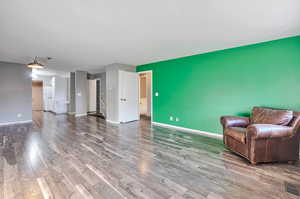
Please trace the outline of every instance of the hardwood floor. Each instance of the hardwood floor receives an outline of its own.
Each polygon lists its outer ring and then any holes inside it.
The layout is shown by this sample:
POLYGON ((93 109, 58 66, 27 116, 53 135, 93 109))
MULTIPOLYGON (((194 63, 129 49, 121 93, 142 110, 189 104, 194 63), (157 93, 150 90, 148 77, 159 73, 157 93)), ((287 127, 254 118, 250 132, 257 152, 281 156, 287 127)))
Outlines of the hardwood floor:
POLYGON ((200 136, 152 126, 146 120, 124 124, 118 126, 109 124, 100 118, 92 117, 84 117, 78 118, 62 115, 56 116, 49 113, 34 113, 34 125, 28 124, 0 127, 0 146, 2 153, 0 164, 0 177, 1 181, 0 194, 0 199, 20 198, 25 199, 118 199, 133 199, 137 198, 154 199, 198 199, 205 198, 209 199, 234 198, 248 199, 298 198, 300 179, 300 165, 290 165, 281 163, 265 164, 253 166, 243 159, 231 153, 223 147, 222 141, 200 136))

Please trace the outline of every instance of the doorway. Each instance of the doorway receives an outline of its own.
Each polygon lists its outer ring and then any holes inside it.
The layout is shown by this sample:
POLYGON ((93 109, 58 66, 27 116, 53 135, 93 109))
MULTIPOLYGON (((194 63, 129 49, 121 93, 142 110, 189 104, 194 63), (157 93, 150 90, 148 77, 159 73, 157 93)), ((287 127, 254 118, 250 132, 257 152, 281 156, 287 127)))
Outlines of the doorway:
POLYGON ((101 99, 102 99, 101 92, 101 79, 91 79, 93 80, 88 80, 89 92, 88 111, 88 115, 93 116, 99 117, 104 119, 105 118, 104 115, 101 110, 102 110, 103 103, 101 99))
POLYGON ((140 72, 139 75, 139 113, 141 118, 151 120, 152 118, 152 71, 147 71, 143 72, 140 72))
POLYGON ((43 111, 43 81, 32 81, 32 110, 35 111, 43 111))

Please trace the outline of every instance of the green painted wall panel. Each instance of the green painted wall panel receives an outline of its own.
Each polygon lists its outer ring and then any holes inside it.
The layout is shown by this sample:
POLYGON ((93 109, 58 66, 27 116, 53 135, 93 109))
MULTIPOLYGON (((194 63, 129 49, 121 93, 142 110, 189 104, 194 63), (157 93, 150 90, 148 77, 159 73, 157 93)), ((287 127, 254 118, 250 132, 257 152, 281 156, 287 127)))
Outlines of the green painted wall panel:
POLYGON ((293 109, 300 110, 300 36, 252 45, 218 51, 170 60, 138 66, 137 71, 153 70, 153 92, 160 92, 158 97, 153 96, 153 121, 189 128, 218 133, 223 133, 219 121, 220 116, 225 115, 249 115, 252 106, 262 106, 293 109), (169 116, 180 117, 180 122, 169 121, 169 116))

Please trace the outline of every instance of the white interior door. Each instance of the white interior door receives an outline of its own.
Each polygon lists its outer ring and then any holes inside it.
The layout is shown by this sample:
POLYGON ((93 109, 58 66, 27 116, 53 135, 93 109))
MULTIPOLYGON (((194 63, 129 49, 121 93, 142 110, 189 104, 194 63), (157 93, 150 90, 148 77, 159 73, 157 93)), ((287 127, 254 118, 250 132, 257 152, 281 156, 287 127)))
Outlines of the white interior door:
POLYGON ((138 90, 138 74, 134 72, 119 71, 119 121, 122 122, 127 122, 134 121, 139 119, 138 107, 139 103, 138 90))
POLYGON ((91 80, 87 81, 89 82, 89 106, 88 111, 91 112, 96 112, 97 107, 96 103, 97 97, 97 85, 96 87, 97 80, 91 80))
POLYGON ((43 91, 44 95, 44 109, 45 111, 49 111, 52 110, 51 104, 52 100, 52 87, 48 86, 45 86, 43 91))

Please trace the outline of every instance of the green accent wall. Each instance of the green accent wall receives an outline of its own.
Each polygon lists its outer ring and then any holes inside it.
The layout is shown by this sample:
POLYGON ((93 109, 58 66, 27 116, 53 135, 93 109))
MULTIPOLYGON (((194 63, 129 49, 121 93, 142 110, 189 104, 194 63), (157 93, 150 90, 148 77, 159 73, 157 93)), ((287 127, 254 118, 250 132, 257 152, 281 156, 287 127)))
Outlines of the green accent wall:
POLYGON ((247 116, 253 106, 262 106, 300 110, 300 36, 235 48, 218 51, 186 57, 137 66, 137 72, 153 70, 153 121, 178 126, 221 134, 222 130, 219 120, 220 116, 225 115, 247 116), (169 120, 170 116, 177 117, 181 120, 177 122, 169 120), (155 92, 159 92, 159 96, 154 95, 155 92))

